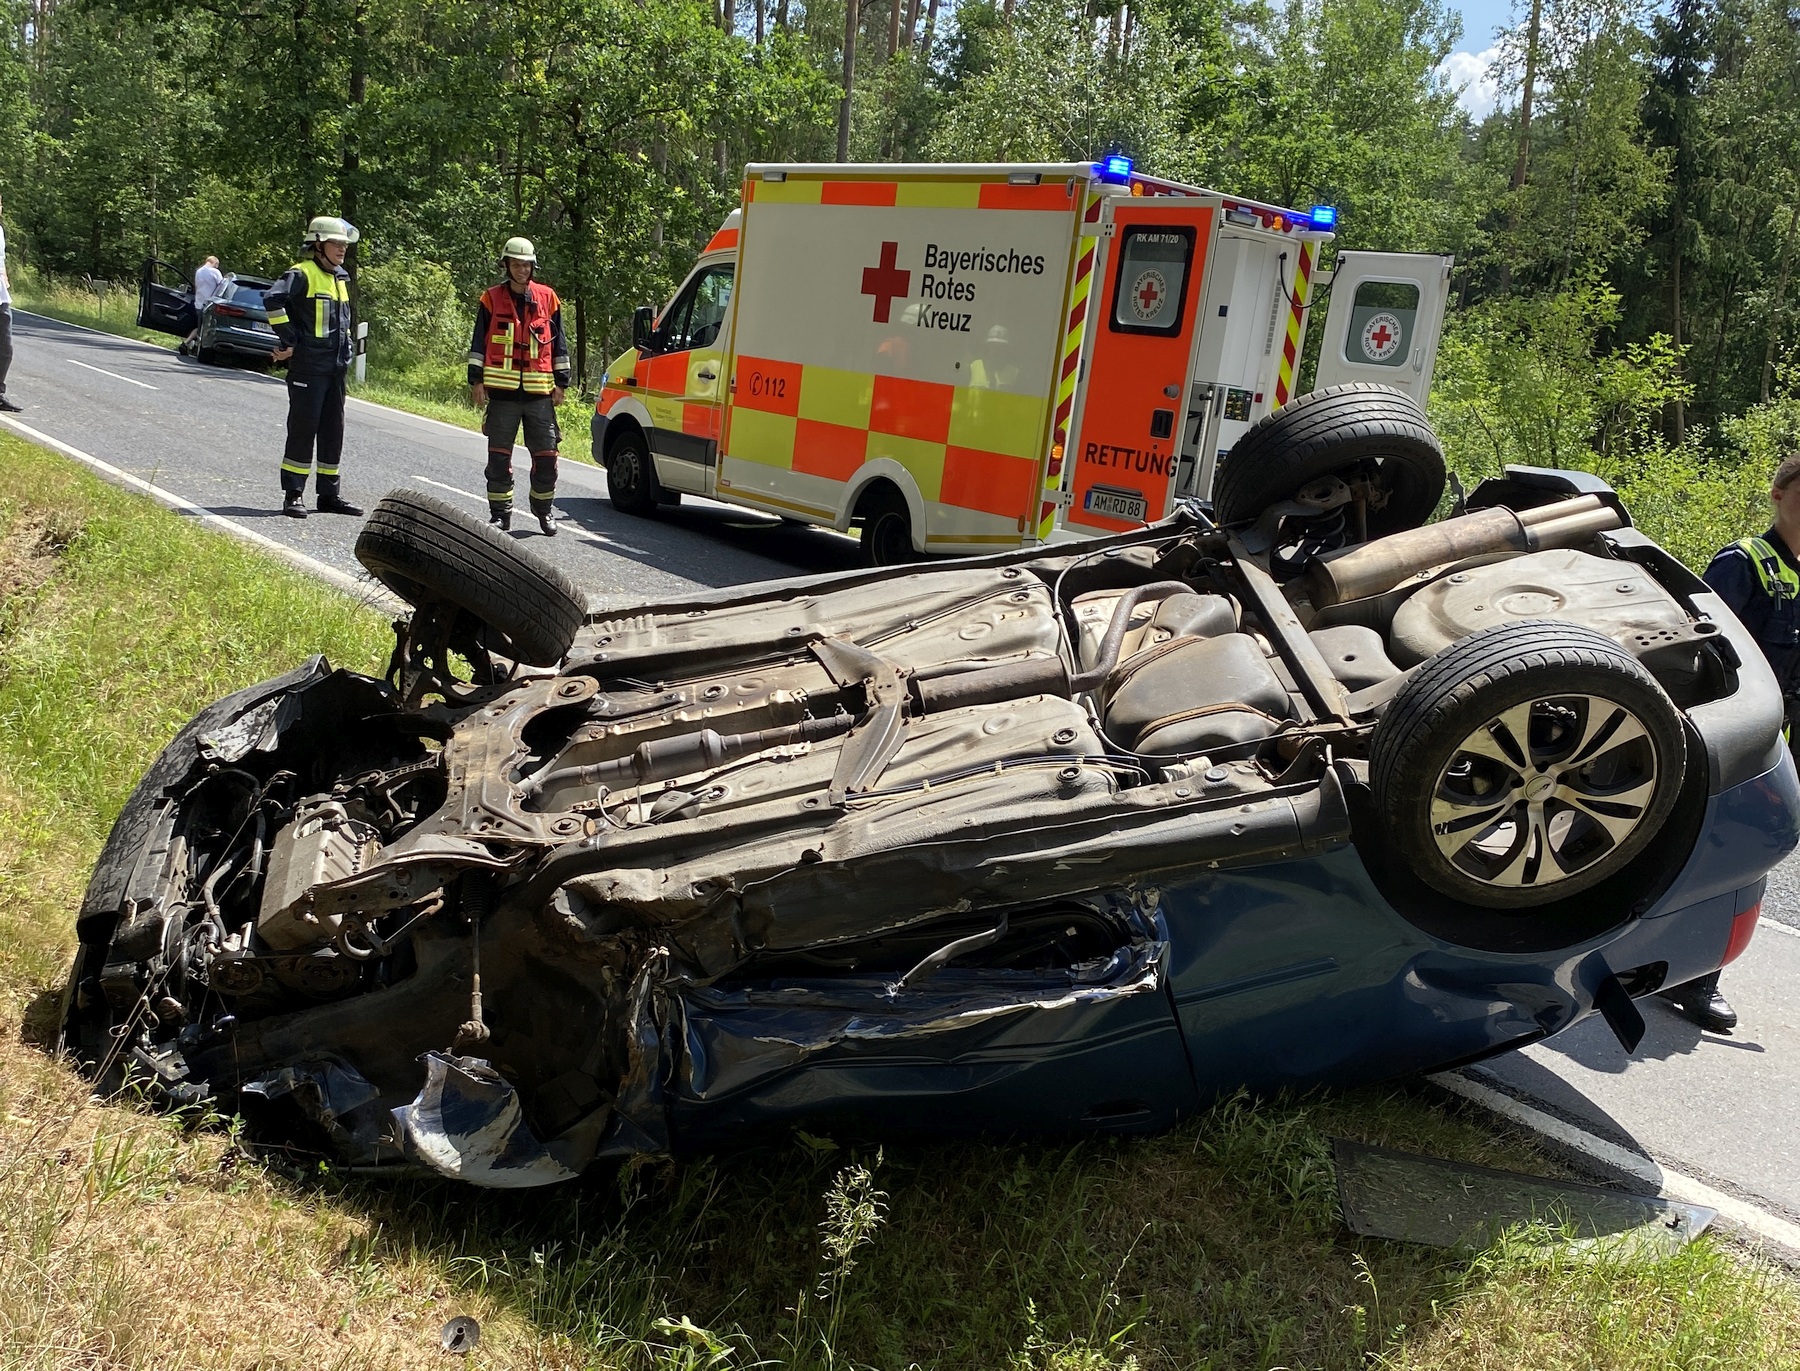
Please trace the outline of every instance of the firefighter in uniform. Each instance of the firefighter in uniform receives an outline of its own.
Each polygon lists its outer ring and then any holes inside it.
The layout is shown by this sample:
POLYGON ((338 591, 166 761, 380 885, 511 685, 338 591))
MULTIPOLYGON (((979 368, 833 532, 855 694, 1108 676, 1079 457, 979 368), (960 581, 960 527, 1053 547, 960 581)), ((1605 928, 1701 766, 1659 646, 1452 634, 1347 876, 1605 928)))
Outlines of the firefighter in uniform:
POLYGON ((342 265, 350 245, 359 239, 358 229, 339 217, 321 216, 311 219, 305 235, 310 257, 290 267, 264 295, 268 318, 279 340, 273 361, 287 361, 288 421, 280 478, 284 496, 283 514, 296 518, 307 518, 304 495, 307 478, 317 456, 317 509, 323 513, 361 515, 363 511, 340 497, 339 470, 343 441, 346 380, 352 349, 347 271, 342 265))
MULTIPOLYGON (((1707 584, 1734 612, 1761 647, 1783 693, 1789 746, 1800 746, 1800 555, 1800 451, 1786 456, 1776 468, 1769 496, 1774 508, 1774 524, 1762 535, 1742 538, 1713 557, 1703 576, 1707 584)), ((1737 1015, 1718 989, 1719 973, 1664 991, 1692 1020, 1711 1031, 1724 1031, 1736 1026, 1737 1015)))
POLYGON ((468 379, 474 404, 486 409, 483 431, 488 443, 486 481, 491 523, 509 530, 513 505, 512 448, 522 426, 531 460, 530 507, 545 535, 555 536, 554 508, 560 434, 555 413, 572 378, 558 296, 550 287, 534 279, 537 260, 533 243, 515 236, 505 243, 500 260, 506 279, 480 296, 468 360, 468 379))

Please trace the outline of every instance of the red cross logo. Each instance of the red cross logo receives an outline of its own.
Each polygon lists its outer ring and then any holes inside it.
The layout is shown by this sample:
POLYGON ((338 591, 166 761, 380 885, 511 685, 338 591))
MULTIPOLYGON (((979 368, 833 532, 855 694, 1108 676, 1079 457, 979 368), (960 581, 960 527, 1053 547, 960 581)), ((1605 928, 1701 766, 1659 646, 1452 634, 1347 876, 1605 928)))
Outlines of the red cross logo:
POLYGON ((888 241, 881 245, 879 265, 863 269, 861 293, 875 298, 873 322, 890 323, 891 303, 893 299, 907 297, 910 287, 910 271, 896 269, 898 242, 888 241))
POLYGON ((1398 354, 1403 336, 1401 321, 1393 314, 1385 311, 1373 315, 1366 320, 1361 331, 1361 345, 1365 356, 1370 362, 1386 365, 1398 354))
POLYGON ((1142 312, 1146 314, 1153 313, 1160 296, 1155 279, 1146 276, 1138 292, 1142 312))

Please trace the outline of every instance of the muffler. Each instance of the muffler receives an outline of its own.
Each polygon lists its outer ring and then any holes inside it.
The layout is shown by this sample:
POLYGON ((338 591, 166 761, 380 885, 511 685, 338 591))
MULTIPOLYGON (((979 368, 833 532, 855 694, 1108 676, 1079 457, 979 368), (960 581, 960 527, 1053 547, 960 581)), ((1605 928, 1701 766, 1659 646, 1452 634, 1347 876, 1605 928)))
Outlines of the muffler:
POLYGON ((1584 495, 1519 512, 1497 507, 1394 534, 1360 546, 1325 555, 1315 560, 1307 573, 1310 603, 1318 609, 1387 592, 1420 573, 1468 558, 1512 551, 1530 552, 1579 544, 1596 534, 1624 526, 1619 513, 1595 495, 1584 495))

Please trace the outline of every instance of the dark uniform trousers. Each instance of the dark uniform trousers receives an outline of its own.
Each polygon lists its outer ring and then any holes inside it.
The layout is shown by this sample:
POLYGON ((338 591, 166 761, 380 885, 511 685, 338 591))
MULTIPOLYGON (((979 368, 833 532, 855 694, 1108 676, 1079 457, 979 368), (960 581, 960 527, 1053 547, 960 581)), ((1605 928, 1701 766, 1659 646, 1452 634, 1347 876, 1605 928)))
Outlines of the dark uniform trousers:
POLYGON ((532 514, 541 516, 551 511, 557 483, 560 432, 553 403, 549 395, 532 395, 521 390, 506 392, 489 388, 484 430, 490 446, 485 472, 489 506, 495 510, 512 508, 514 489, 512 450, 522 427, 531 462, 529 501, 532 514))
POLYGON ((291 369, 286 380, 289 402, 286 443, 281 466, 281 487, 289 495, 303 494, 316 451, 318 496, 329 500, 339 494, 339 467, 343 445, 347 368, 334 368, 330 371, 296 375, 291 369))

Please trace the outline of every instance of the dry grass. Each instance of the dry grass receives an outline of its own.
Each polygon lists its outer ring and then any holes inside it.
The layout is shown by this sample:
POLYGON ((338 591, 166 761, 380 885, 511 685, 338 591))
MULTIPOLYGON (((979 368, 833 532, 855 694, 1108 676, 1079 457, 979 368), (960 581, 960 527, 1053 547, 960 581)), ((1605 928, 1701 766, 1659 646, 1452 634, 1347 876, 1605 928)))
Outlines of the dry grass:
POLYGON ((386 627, 340 596, 0 435, 0 750, 0 1370, 444 1366, 436 1331, 449 1313, 474 1313, 485 1334, 471 1365, 496 1368, 855 1366, 1085 1371, 1103 1368, 1617 1368, 1800 1367, 1800 1300, 1788 1278, 1709 1240, 1668 1262, 1583 1260, 1513 1240, 1476 1257, 1348 1237, 1337 1220, 1326 1138, 1333 1133, 1479 1163, 1558 1174, 1528 1140, 1401 1090, 1253 1107, 1234 1100, 1164 1138, 1083 1142, 891 1144, 883 1151, 797 1135, 722 1158, 648 1164, 544 1193, 495 1194, 430 1183, 380 1184, 248 1158, 225 1120, 171 1119, 123 1102, 93 1104, 81 1080, 46 1051, 84 878, 131 779, 195 707, 319 647, 364 668, 380 659, 386 627))

